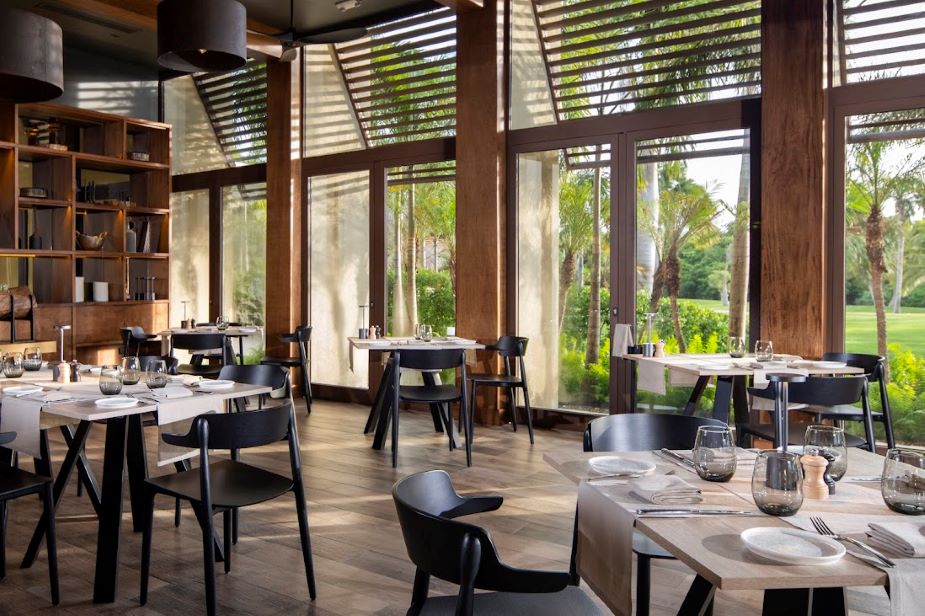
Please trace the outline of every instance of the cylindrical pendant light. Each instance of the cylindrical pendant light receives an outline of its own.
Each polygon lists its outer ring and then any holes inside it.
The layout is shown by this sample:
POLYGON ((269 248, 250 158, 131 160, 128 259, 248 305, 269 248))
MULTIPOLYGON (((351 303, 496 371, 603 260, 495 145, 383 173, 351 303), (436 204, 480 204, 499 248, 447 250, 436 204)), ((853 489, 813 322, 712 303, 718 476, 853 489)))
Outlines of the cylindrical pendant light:
POLYGON ((0 8, 0 103, 19 103, 45 101, 60 96, 63 91, 63 64, 62 31, 59 25, 53 21, 30 12, 13 8, 0 8))
POLYGON ((226 71, 239 68, 246 63, 246 8, 237 0, 162 0, 157 7, 158 33, 158 63, 167 68, 185 72, 207 71, 211 72, 226 71))

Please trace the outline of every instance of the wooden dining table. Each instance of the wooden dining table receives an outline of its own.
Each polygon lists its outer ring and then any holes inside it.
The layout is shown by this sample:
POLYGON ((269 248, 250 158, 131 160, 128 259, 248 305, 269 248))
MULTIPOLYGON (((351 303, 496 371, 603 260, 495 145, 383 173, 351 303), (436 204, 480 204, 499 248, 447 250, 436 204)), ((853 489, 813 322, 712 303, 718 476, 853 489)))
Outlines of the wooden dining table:
MULTIPOLYGON (((849 548, 847 555, 837 562, 823 566, 802 566, 777 564, 750 553, 739 536, 744 530, 757 527, 768 527, 813 529, 809 517, 816 514, 833 526, 844 523, 857 531, 871 521, 909 521, 908 517, 889 510, 880 497, 879 482, 856 481, 852 478, 868 479, 881 473, 884 457, 865 451, 850 448, 848 455, 848 471, 829 500, 805 500, 796 516, 784 518, 760 514, 751 496, 751 477, 754 466, 741 462, 732 481, 725 483, 707 483, 686 467, 669 461, 648 451, 617 454, 622 457, 656 463, 655 473, 673 472, 688 483, 702 489, 705 499, 703 503, 683 506, 692 508, 721 506, 758 513, 750 516, 712 516, 665 518, 635 516, 635 508, 660 507, 625 494, 626 487, 600 487, 601 492, 614 491, 604 498, 612 524, 628 518, 635 528, 693 570, 696 576, 679 610, 678 615, 703 614, 713 599, 716 590, 764 591, 763 613, 768 616, 791 614, 846 615, 844 588, 854 586, 882 586, 888 582, 884 571, 860 558, 849 548)), ((582 571, 583 561, 603 562, 618 556, 599 552, 607 541, 593 541, 586 537, 579 540, 578 569, 583 579, 616 614, 629 613, 630 608, 612 588, 582 571)), ((587 462, 591 457, 603 454, 558 450, 544 453, 544 460, 577 485, 586 482, 595 475, 587 462)), ((866 541, 863 533, 836 530, 866 541)), ((578 519, 583 515, 579 502, 578 519)))
POLYGON ((228 338, 237 339, 238 345, 238 355, 242 364, 244 360, 243 343, 244 339, 261 331, 257 326, 230 326, 222 330, 215 326, 200 326, 195 328, 173 328, 159 332, 157 335, 161 338, 162 355, 168 355, 171 350, 170 338, 174 334, 196 334, 201 335, 222 333, 228 338))
MULTIPOLYGON (((116 597, 121 523, 123 510, 124 476, 128 474, 133 528, 135 532, 143 531, 144 515, 143 488, 148 471, 142 415, 155 411, 170 412, 173 419, 192 418, 200 414, 190 402, 190 397, 154 400, 148 395, 137 394, 138 403, 130 408, 108 409, 97 406, 93 398, 45 403, 41 409, 43 431, 54 425, 60 426, 68 448, 55 479, 53 488, 54 502, 56 508, 74 469, 79 466, 80 475, 99 520, 98 527, 93 599, 94 603, 112 603, 116 597), (84 448, 91 429, 96 423, 106 426, 102 482, 99 486, 86 460, 84 448)), ((44 369, 16 379, 1 379, 0 386, 34 384, 46 390, 66 393, 78 385, 97 382, 99 378, 88 372, 81 373, 82 383, 57 383, 51 380, 51 370, 44 369)), ((206 397, 212 406, 217 401, 269 393, 272 388, 237 383, 225 390, 193 393, 195 397, 206 397)), ((45 520, 41 519, 37 525, 21 565, 25 569, 33 564, 44 536, 45 520)), ((43 432, 42 439, 43 456, 36 458, 37 472, 52 477, 47 437, 43 432)), ((4 411, 0 403, 0 415, 4 411)))

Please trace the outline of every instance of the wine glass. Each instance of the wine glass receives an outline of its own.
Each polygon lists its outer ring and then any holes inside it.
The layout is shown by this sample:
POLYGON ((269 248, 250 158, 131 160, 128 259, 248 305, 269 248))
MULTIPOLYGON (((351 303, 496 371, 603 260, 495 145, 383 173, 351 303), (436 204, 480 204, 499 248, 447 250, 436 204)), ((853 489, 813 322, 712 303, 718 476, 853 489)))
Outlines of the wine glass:
POLYGON ((764 513, 783 517, 795 514, 800 508, 803 502, 803 493, 802 489, 803 475, 798 454, 778 451, 760 451, 756 460, 752 481, 752 495, 757 506, 764 513))
POLYGON ((217 330, 222 331, 227 330, 228 326, 228 322, 221 314, 216 319, 215 323, 217 330))
POLYGON ((414 340, 418 340, 422 339, 422 331, 423 325, 421 324, 416 323, 414 326, 414 340))
POLYGON ((11 352, 3 355, 2 364, 2 371, 4 376, 8 378, 17 378, 22 376, 24 371, 22 353, 16 352, 11 352))
POLYGON ((145 383, 149 389, 158 389, 166 387, 168 380, 166 362, 163 360, 150 360, 145 367, 145 383))
POLYGON ((847 470, 847 446, 843 428, 823 425, 812 425, 806 428, 804 439, 804 454, 811 455, 812 452, 822 456, 829 460, 827 473, 835 481, 839 481, 845 474, 847 470))
POLYGON ((697 431, 692 457, 698 474, 703 479, 714 482, 728 482, 733 476, 736 469, 736 452, 731 430, 725 426, 700 426, 697 431))
POLYGON ((881 485, 881 493, 884 501, 890 509, 899 513, 911 515, 920 515, 925 514, 925 454, 912 450, 896 448, 888 450, 884 463, 881 485))
POLYGON ((772 361, 773 357, 773 346, 771 340, 758 340, 755 344, 755 356, 757 361, 762 362, 772 361))
POLYGON ((23 366, 26 371, 37 371, 41 369, 43 361, 43 354, 40 347, 29 347, 25 349, 23 360, 23 366))
POLYGON ((432 340, 433 334, 432 326, 427 324, 423 324, 425 325, 421 325, 421 329, 420 336, 423 341, 428 342, 432 340))
POLYGON ((737 336, 730 336, 728 340, 728 351, 731 358, 743 358, 746 354, 746 341, 743 337, 737 336))
POLYGON ((124 385, 135 385, 140 381, 142 374, 139 358, 134 356, 127 356, 122 359, 123 382, 124 385))
POLYGON ((115 365, 106 365, 101 367, 99 382, 99 390, 105 395, 113 395, 121 393, 123 385, 123 376, 122 367, 115 365))

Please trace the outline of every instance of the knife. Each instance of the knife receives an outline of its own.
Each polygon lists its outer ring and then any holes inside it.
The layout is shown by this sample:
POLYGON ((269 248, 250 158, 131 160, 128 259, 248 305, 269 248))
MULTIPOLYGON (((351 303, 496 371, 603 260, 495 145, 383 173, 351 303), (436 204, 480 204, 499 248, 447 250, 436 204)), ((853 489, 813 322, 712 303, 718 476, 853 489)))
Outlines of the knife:
POLYGON ((675 462, 691 469, 696 470, 696 467, 692 461, 671 450, 664 448, 654 452, 654 454, 670 459, 675 462))
POLYGON ((756 511, 747 511, 727 509, 663 509, 643 508, 636 510, 636 514, 640 516, 653 516, 672 517, 693 515, 716 516, 730 515, 734 516, 738 515, 743 516, 761 515, 756 511))

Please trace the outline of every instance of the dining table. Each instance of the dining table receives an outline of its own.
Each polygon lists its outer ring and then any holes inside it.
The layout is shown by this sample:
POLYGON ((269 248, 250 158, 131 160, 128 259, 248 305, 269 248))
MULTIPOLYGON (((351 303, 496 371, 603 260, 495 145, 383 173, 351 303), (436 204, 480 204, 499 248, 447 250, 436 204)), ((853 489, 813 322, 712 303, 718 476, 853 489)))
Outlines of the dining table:
MULTIPOLYGON (((805 499, 796 515, 781 517, 760 513, 750 492, 757 450, 737 449, 737 469, 731 481, 724 483, 703 481, 689 465, 652 451, 619 453, 620 458, 654 464, 652 475, 675 475, 702 492, 703 502, 691 505, 656 505, 634 494, 632 478, 599 477, 588 461, 603 454, 562 449, 545 452, 544 460, 579 487, 576 527, 577 573, 616 615, 631 615, 632 531, 636 529, 693 570, 696 575, 677 614, 682 615, 702 614, 711 606, 716 590, 763 591, 763 612, 766 616, 790 614, 847 615, 844 589, 853 586, 886 586, 888 575, 873 559, 849 545, 845 557, 826 565, 779 564, 750 552, 741 537, 744 530, 762 527, 816 532, 811 517, 820 517, 836 532, 865 542, 869 523, 915 522, 916 518, 891 511, 881 498, 879 478, 885 458, 856 448, 848 451, 848 471, 836 485, 835 493, 823 500, 805 499), (647 509, 673 509, 692 510, 689 514, 665 515, 640 512, 647 509), (717 508, 736 513, 722 515, 697 515, 698 510, 717 508)), ((925 581, 925 568, 913 559, 904 559, 918 569, 913 572, 925 581)), ((674 452, 689 460, 690 451, 674 452)))
MULTIPOLYGON (((134 404, 117 408, 102 407, 98 402, 109 397, 99 392, 98 371, 85 367, 80 373, 80 382, 59 383, 53 380, 52 371, 47 367, 35 372, 26 372, 22 377, 0 379, 0 425, 17 427, 17 439, 0 451, 6 456, 0 463, 10 464, 12 449, 35 457, 37 473, 52 477, 47 430, 60 427, 68 449, 54 479, 53 494, 56 508, 76 466, 98 519, 93 598, 94 603, 111 603, 116 599, 121 525, 123 511, 124 477, 128 475, 133 531, 142 532, 144 520, 143 484, 148 475, 148 459, 143 431, 143 417, 153 413, 159 428, 171 431, 186 430, 193 419, 204 412, 219 412, 225 409, 227 400, 269 393, 269 387, 235 383, 219 389, 199 388, 198 378, 170 377, 171 381, 164 389, 150 390, 143 384, 123 387, 122 395, 135 400, 134 404), (97 481, 88 463, 84 449, 91 429, 94 425, 105 425, 105 434, 101 484, 97 481), (33 386, 41 391, 22 393, 25 386, 33 386)), ((158 452, 158 465, 175 464, 179 470, 187 459, 197 455, 197 450, 166 449, 158 452)), ((33 564, 45 532, 45 520, 40 518, 20 566, 27 568, 33 564)))
POLYGON ((216 326, 198 326, 194 328, 185 328, 179 327, 167 329, 162 331, 157 334, 161 339, 161 345, 162 355, 168 355, 171 350, 171 346, 170 339, 173 334, 198 334, 200 335, 222 333, 228 338, 237 339, 239 363, 243 364, 244 360, 244 354, 243 347, 244 339, 259 332, 261 328, 254 326, 230 326, 224 329, 220 329, 216 326))
MULTIPOLYGON (((373 339, 354 337, 348 337, 351 356, 354 350, 371 351, 389 354, 364 429, 364 435, 374 430, 373 449, 381 450, 384 446, 391 419, 393 399, 392 391, 393 375, 396 368, 394 354, 403 350, 419 350, 430 351, 454 349, 462 349, 472 353, 487 347, 475 340, 451 336, 439 336, 428 340, 411 337, 385 337, 373 339)), ((458 436, 452 422, 445 426, 438 405, 431 405, 431 410, 435 432, 447 432, 455 447, 459 446, 458 436)), ((421 372, 423 383, 428 386, 433 386, 436 382, 433 372, 421 372)))
POLYGON ((631 395, 631 408, 635 409, 638 389, 665 394, 665 371, 671 384, 692 387, 691 393, 682 412, 686 415, 693 415, 702 396, 711 381, 715 379, 715 393, 711 417, 730 424, 730 412, 734 413, 735 423, 749 423, 749 409, 747 391, 749 380, 760 381, 769 373, 780 372, 798 372, 807 376, 831 376, 864 374, 863 369, 838 363, 807 360, 795 355, 775 355, 772 360, 759 361, 752 355, 734 359, 728 354, 693 354, 683 353, 658 357, 639 354, 624 354, 619 357, 633 363, 635 367, 631 395))

